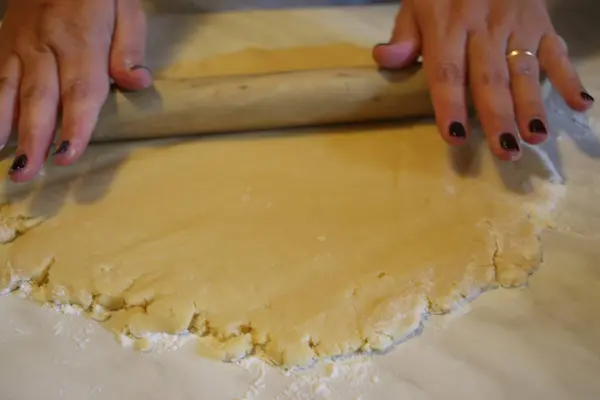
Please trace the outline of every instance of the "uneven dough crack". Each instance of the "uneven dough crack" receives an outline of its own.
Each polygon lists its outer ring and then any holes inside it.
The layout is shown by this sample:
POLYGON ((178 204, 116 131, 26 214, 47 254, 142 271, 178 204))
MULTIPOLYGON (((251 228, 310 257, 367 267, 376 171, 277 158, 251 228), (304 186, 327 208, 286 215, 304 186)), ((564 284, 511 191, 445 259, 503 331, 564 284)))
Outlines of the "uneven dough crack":
POLYGON ((187 331, 191 333, 200 337, 208 335, 210 331, 210 326, 208 321, 203 317, 201 321, 202 314, 196 312, 192 317, 188 325, 187 331))
POLYGON ((0 295, 19 292, 25 294, 42 293, 48 285, 49 283, 50 270, 54 264, 54 258, 50 257, 43 262, 38 268, 33 269, 29 276, 24 276, 18 273, 10 265, 6 265, 2 275, 0 275, 0 284, 4 283, 4 290, 0 285, 0 295))
POLYGON ((44 220, 43 218, 26 216, 21 214, 13 215, 12 213, 10 204, 6 203, 0 206, 0 244, 7 244, 12 242, 33 228, 40 225, 44 220))
POLYGON ((491 265, 493 266, 494 272, 494 278, 495 282, 499 282, 498 264, 497 262, 498 254, 499 256, 500 247, 498 239, 495 234, 491 232, 494 242, 494 248, 491 257, 491 265))
POLYGON ((48 259, 46 264, 42 265, 40 269, 36 273, 31 276, 31 280, 36 283, 39 288, 45 287, 49 283, 50 279, 50 271, 55 262, 55 258, 48 259))

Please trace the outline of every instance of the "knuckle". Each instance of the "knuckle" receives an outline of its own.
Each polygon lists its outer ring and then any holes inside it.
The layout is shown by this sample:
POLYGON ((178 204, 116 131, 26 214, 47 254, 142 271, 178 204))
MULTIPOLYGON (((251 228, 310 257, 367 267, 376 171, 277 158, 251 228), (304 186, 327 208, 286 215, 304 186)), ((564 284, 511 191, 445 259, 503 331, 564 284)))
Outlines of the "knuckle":
POLYGON ((492 67, 479 73, 474 75, 472 83, 478 85, 496 88, 504 88, 508 89, 510 86, 510 79, 508 73, 504 69, 492 67))
POLYGON ((49 46, 44 43, 40 42, 35 42, 32 48, 37 54, 43 54, 45 55, 52 54, 52 50, 49 46))
POLYGON ((487 34, 488 41, 492 43, 505 43, 510 35, 510 31, 506 25, 495 25, 490 27, 487 34))
POLYGON ((509 31, 505 27, 499 26, 493 26, 489 27, 475 27, 467 31, 470 39, 477 43, 480 47, 488 49, 492 49, 499 48, 499 46, 493 47, 494 44, 501 43, 505 43, 509 35, 509 31))
POLYGON ((100 87, 85 79, 74 79, 63 85, 64 89, 61 92, 61 98, 67 102, 101 102, 106 96, 108 92, 108 84, 100 87))
POLYGON ((43 101, 50 98, 51 94, 51 90, 47 86, 33 85, 27 85, 22 88, 21 94, 21 100, 25 102, 38 102, 43 101))
POLYGON ((14 49, 15 53, 23 59, 28 60, 39 57, 45 57, 52 54, 53 52, 49 45, 35 37, 27 34, 23 35, 19 35, 15 40, 15 45, 14 49))
POLYGON ((474 26, 467 30, 467 34, 470 39, 475 41, 476 40, 482 40, 486 38, 487 36, 487 31, 485 27, 479 26, 474 26))
POLYGON ((74 44, 73 38, 65 37, 55 25, 52 30, 49 23, 47 28, 42 27, 46 24, 43 24, 38 30, 38 37, 43 46, 54 53, 58 57, 63 57, 74 52, 77 48, 74 44))
POLYGON ((16 80, 6 76, 0 76, 0 95, 11 94, 12 94, 16 93, 19 87, 19 85, 17 81, 16 80))
POLYGON ((444 84, 459 85, 464 86, 466 82, 465 76, 466 76, 464 67, 461 67, 459 64, 451 62, 440 62, 435 64, 434 71, 434 77, 436 83, 444 84))
POLYGON ((515 77, 520 78, 526 78, 530 80, 537 80, 539 73, 539 66, 537 60, 530 56, 519 56, 509 61, 510 74, 515 77))
POLYGON ((109 22, 94 21, 91 16, 78 14, 69 18, 63 18, 55 16, 54 13, 47 13, 45 18, 43 18, 36 28, 35 35, 40 42, 45 44, 56 53, 60 55, 67 55, 78 51, 83 47, 96 46, 103 43, 109 45, 112 33, 112 27, 109 22))
POLYGON ((40 15, 44 16, 50 13, 54 12, 54 11, 58 6, 57 2, 50 0, 44 0, 43 2, 42 0, 38 6, 40 11, 40 15))
POLYGON ((65 83, 61 92, 61 97, 66 100, 71 101, 79 101, 86 100, 90 98, 92 93, 91 85, 87 82, 80 79, 75 80, 65 83))
POLYGON ((38 40, 44 43, 52 43, 55 39, 58 26, 61 20, 55 16, 58 6, 57 2, 47 1, 42 1, 39 6, 39 22, 35 26, 34 33, 38 40))
POLYGON ((507 42, 510 36, 509 31, 504 27, 489 27, 485 28, 479 27, 468 30, 467 35, 471 56, 475 55, 475 57, 487 56, 491 54, 495 54, 496 51, 503 48, 507 42))
POLYGON ((37 38, 45 43, 52 43, 56 41, 56 26, 52 23, 55 21, 52 19, 47 19, 39 23, 36 27, 35 33, 37 38), (53 24, 55 29, 52 29, 53 24))

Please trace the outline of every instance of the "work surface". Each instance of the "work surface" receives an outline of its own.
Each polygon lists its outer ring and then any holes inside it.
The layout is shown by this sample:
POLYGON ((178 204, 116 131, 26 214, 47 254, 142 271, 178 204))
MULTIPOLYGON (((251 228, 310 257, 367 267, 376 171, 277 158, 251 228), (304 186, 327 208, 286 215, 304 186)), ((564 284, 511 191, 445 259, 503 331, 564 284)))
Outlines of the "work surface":
MULTIPOLYGON (((556 96, 550 93, 547 101, 555 137, 545 148, 567 182, 568 195, 560 210, 558 227, 543 236, 545 263, 526 288, 494 291, 482 296, 456 314, 433 318, 424 334, 401 345, 385 356, 352 359, 289 376, 250 361, 234 365, 203 359, 187 349, 163 354, 138 354, 120 347, 110 335, 94 323, 77 316, 63 315, 11 296, 0 298, 0 391, 2 399, 18 400, 44 398, 53 399, 264 399, 478 399, 600 399, 600 310, 600 159, 600 135, 593 133, 594 123, 600 112, 596 107, 588 117, 568 113, 556 96)), ((310 67, 317 47, 343 43, 364 48, 387 39, 396 6, 374 6, 361 8, 239 13, 214 16, 162 17, 151 20, 149 64, 165 76, 192 76, 196 64, 230 59, 231 73, 245 72, 236 60, 247 56, 249 47, 287 49, 300 47, 311 54, 302 67, 310 67)), ((577 30, 588 36, 567 36, 588 91, 600 94, 600 54, 587 54, 586 48, 599 48, 600 40, 590 43, 591 26, 584 27, 598 9, 574 6, 570 21, 577 21, 577 30)), ((118 152, 117 147, 103 146, 92 149, 87 161, 102 152, 118 152)), ((336 62, 370 63, 367 50, 364 60, 335 58, 336 62)))

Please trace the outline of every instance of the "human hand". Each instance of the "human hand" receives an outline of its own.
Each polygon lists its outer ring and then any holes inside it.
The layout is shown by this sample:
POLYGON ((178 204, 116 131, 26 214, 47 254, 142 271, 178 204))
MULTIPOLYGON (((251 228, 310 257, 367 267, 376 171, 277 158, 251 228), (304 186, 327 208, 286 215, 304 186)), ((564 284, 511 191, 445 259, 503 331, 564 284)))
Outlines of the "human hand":
POLYGON ((60 133, 54 153, 54 162, 59 165, 71 165, 85 152, 100 111, 108 95, 111 77, 123 89, 136 90, 149 86, 152 80, 150 72, 143 66, 145 46, 146 22, 140 0, 10 0, 0 30, 0 121, 0 147, 5 145, 14 126, 18 131, 18 146, 15 158, 9 173, 13 181, 21 182, 30 180, 37 174, 49 155, 57 122, 60 118, 60 133))
POLYGON ((584 111, 591 107, 594 100, 584 89, 577 73, 568 56, 566 45, 555 31, 547 10, 545 0, 404 0, 389 43, 376 46, 372 52, 377 63, 383 68, 401 68, 411 64, 422 54, 424 70, 427 78, 436 115, 436 121, 442 136, 451 145, 461 145, 468 134, 466 96, 467 83, 490 148, 497 157, 506 161, 518 160, 521 153, 518 136, 527 143, 538 144, 546 140, 548 131, 539 82, 540 69, 544 70, 550 80, 569 106, 576 111, 584 111))

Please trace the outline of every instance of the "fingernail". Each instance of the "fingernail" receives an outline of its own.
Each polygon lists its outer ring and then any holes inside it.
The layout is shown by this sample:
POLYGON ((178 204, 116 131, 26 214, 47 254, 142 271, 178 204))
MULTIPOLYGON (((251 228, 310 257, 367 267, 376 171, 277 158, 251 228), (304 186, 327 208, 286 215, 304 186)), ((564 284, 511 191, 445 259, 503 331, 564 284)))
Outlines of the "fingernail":
POLYGON ((377 47, 381 46, 385 46, 389 45, 389 42, 385 43, 378 43, 374 46, 377 47))
POLYGON ((9 170, 9 175, 11 175, 20 171, 26 168, 28 160, 27 155, 23 154, 15 158, 15 159, 9 170))
POLYGON ((149 68, 145 66, 141 65, 132 65, 130 68, 131 71, 134 71, 142 69, 147 71, 150 72, 151 72, 149 68))
POLYGON ((499 141, 502 148, 509 151, 514 152, 516 152, 520 150, 520 148, 518 142, 516 138, 513 134, 509 133, 504 133, 500 135, 499 141))
POLYGON ((547 134, 547 130, 545 124, 539 119, 534 119, 530 121, 529 126, 529 130, 531 133, 540 134, 547 134))
POLYGON ((590 94, 584 91, 580 93, 582 99, 589 102, 594 102, 595 100, 590 94))
POLYGON ((466 138, 466 130, 463 124, 459 122, 452 122, 449 126, 449 135, 452 137, 462 138, 466 138))
POLYGON ((58 155, 66 153, 69 149, 70 145, 70 142, 65 140, 66 141, 62 141, 57 147, 54 153, 52 154, 57 155, 58 155))

